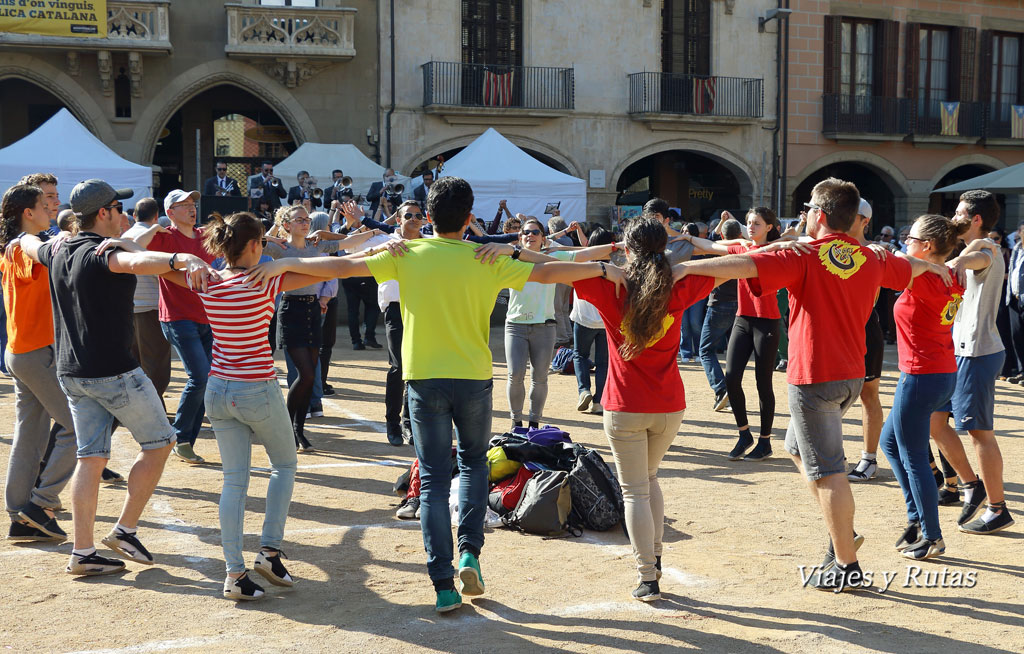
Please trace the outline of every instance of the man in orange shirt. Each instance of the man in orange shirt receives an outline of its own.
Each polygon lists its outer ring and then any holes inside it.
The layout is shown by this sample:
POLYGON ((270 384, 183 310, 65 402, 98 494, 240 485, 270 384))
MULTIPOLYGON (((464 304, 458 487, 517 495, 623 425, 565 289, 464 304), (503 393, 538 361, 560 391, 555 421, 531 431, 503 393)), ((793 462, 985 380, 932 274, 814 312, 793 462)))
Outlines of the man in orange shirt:
MULTIPOLYGON (((67 536, 53 516, 53 509, 60 507, 59 494, 71 477, 75 466, 76 439, 70 427, 73 423, 66 396, 58 384, 55 370, 54 329, 47 270, 30 259, 18 245, 14 245, 0 257, 9 340, 5 360, 15 386, 15 428, 5 486, 5 504, 12 521, 8 535, 11 540, 64 540, 67 536), (48 445, 51 418, 62 427, 57 430, 54 448, 40 474, 39 468, 48 445)), ((35 234, 47 229, 58 205, 55 177, 46 173, 29 176, 36 184, 18 184, 3 195, 0 223, 0 246, 6 250, 9 243, 24 233, 35 234)))

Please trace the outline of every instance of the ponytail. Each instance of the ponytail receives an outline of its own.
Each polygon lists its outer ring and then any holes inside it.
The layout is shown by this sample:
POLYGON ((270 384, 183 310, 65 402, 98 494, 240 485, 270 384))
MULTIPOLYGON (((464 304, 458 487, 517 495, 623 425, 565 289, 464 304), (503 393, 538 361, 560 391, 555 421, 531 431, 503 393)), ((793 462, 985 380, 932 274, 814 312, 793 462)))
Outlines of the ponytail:
POLYGON ((625 312, 621 327, 625 339, 618 351, 624 360, 631 360, 663 336, 664 321, 673 286, 673 277, 671 267, 665 254, 667 235, 663 225, 653 215, 645 214, 627 225, 624 236, 624 244, 632 255, 625 269, 627 294, 625 312))
POLYGON ((263 223, 250 212, 238 212, 223 218, 217 213, 211 214, 210 221, 204 230, 203 243, 205 248, 213 255, 225 258, 229 265, 237 261, 242 255, 249 243, 262 238, 264 233, 263 223))

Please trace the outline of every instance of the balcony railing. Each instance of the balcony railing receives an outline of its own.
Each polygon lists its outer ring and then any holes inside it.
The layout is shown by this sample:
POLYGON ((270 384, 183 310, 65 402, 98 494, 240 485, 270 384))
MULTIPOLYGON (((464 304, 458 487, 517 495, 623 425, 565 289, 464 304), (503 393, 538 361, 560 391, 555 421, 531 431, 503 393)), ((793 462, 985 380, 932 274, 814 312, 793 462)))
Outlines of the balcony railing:
POLYGON ((224 51, 230 56, 253 57, 300 57, 304 59, 348 59, 355 56, 354 32, 356 9, 348 8, 307 8, 284 6, 279 7, 227 4, 227 44, 224 51))
POLYGON ((869 96, 835 95, 828 94, 823 96, 823 133, 832 135, 837 134, 885 135, 903 136, 910 133, 909 110, 908 100, 901 98, 869 96))
POLYGON ((7 33, 0 33, 0 45, 11 45, 62 49, 87 50, 162 52, 170 53, 172 49, 169 36, 169 0, 107 0, 107 34, 106 38, 68 37, 7 33))
POLYGON ((667 73, 646 72, 629 74, 630 97, 629 102, 629 114, 648 114, 657 113, 730 118, 759 118, 763 116, 763 80, 758 78, 742 78, 715 76, 702 76, 667 73))
POLYGON ((959 138, 981 138, 984 134, 986 103, 976 102, 958 102, 918 101, 911 101, 913 109, 912 134, 919 136, 959 138))
POLYGON ((532 66, 504 66, 431 61, 422 65, 424 89, 423 106, 475 107, 493 109, 504 109, 508 108, 559 111, 569 111, 574 110, 575 85, 573 68, 538 67, 532 66))

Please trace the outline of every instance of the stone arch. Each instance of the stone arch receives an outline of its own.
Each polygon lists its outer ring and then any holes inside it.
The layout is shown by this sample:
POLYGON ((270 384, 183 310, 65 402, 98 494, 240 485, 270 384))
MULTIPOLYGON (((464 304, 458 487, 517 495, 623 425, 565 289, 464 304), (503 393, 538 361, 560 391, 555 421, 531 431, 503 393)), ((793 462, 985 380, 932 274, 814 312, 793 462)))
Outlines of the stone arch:
POLYGON ((140 116, 132 138, 134 142, 141 144, 143 160, 152 161, 160 132, 177 110, 193 97, 210 88, 225 84, 236 86, 252 93, 268 104, 283 120, 291 132, 296 144, 318 140, 318 134, 313 122, 299 101, 279 83, 255 68, 234 60, 223 59, 202 64, 182 73, 169 82, 160 92, 149 101, 145 110, 140 116))
POLYGON ((899 168, 883 157, 873 153, 861 151, 843 151, 832 153, 819 158, 809 164, 796 175, 792 176, 787 184, 787 197, 809 176, 828 165, 840 163, 857 163, 874 170, 882 181, 892 190, 894 198, 904 198, 911 195, 910 186, 908 180, 899 168))
POLYGON ((989 167, 994 171, 1007 167, 1006 163, 990 155, 984 154, 968 154, 956 158, 946 163, 938 169, 929 182, 928 187, 928 192, 933 192, 941 180, 948 174, 959 167, 967 165, 977 165, 989 167))
MULTIPOLYGON (((558 162, 568 170, 570 175, 583 178, 582 169, 571 157, 543 142, 527 137, 503 133, 504 137, 519 147, 536 151, 558 162)), ((418 151, 412 156, 406 159, 404 168, 399 169, 407 173, 423 161, 438 153, 442 153, 455 148, 465 147, 474 141, 481 134, 467 134, 435 143, 418 151)))
POLYGON ((7 52, 0 63, 0 80, 8 78, 18 78, 32 83, 48 91, 61 101, 77 119, 108 147, 112 147, 116 140, 107 115, 103 109, 83 87, 71 77, 59 69, 37 58, 24 54, 7 52))
MULTIPOLYGON (((649 145, 634 151, 619 163, 608 181, 608 188, 613 190, 618 188, 620 178, 629 166, 649 156, 662 152, 674 150, 692 151, 709 157, 726 167, 734 176, 740 186, 740 195, 752 198, 756 197, 755 184, 756 175, 748 162, 744 161, 728 150, 716 145, 696 141, 680 140, 664 141, 649 145)), ((766 188, 766 196, 770 194, 766 188)))

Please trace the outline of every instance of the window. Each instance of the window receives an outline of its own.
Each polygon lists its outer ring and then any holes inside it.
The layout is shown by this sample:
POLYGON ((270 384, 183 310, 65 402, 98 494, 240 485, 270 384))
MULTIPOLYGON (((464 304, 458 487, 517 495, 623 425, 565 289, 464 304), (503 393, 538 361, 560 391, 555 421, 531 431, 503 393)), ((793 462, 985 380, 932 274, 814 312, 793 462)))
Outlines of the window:
POLYGON ((1005 123, 1010 121, 1011 106, 1019 103, 1020 45, 1020 35, 996 33, 992 35, 991 95, 989 99, 992 105, 992 120, 1005 123))
POLYGON ((484 64, 500 66, 522 66, 522 0, 462 0, 462 64, 484 64))
POLYGON ((662 16, 662 64, 663 72, 693 75, 710 75, 711 70, 711 15, 710 0, 664 0, 662 16))
POLYGON ((949 55, 950 45, 950 31, 944 27, 922 26, 919 32, 918 49, 919 57, 917 98, 919 102, 919 112, 921 116, 936 117, 940 115, 939 103, 949 99, 950 59, 949 55))
POLYGON ((123 67, 114 81, 115 116, 119 118, 130 118, 132 114, 131 91, 131 83, 123 67))
POLYGON ((843 18, 841 26, 840 71, 839 93, 842 97, 842 113, 871 113, 871 97, 874 93, 875 27, 874 22, 843 18))

